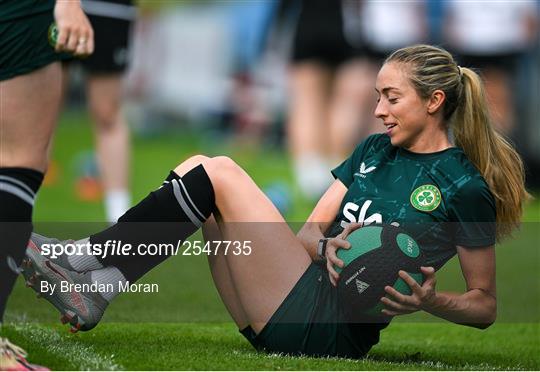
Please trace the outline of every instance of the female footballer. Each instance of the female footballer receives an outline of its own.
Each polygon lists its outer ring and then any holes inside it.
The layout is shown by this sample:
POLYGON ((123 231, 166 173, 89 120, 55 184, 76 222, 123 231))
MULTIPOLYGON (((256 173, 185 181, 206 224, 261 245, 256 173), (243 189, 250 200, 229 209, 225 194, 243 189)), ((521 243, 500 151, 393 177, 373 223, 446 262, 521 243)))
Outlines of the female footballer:
MULTIPOLYGON (((0 2, 0 213, 0 235, 2 239, 0 250, 0 320, 1 324, 8 297, 18 275, 7 267, 10 259, 16 265, 21 264, 27 242, 32 230, 31 219, 35 195, 40 187, 48 161, 48 149, 58 114, 61 98, 62 81, 60 61, 63 55, 57 52, 68 52, 76 56, 86 56, 93 52, 93 30, 80 5, 80 1, 62 0, 9 0, 0 2), (52 23, 56 22, 57 42, 51 47, 52 23)), ((21 349, 0 338, 0 369, 24 370, 35 367, 26 362, 21 349)))
MULTIPOLYGON (((386 324, 354 324, 343 320, 336 287, 340 277, 333 267, 344 265, 336 256, 336 249, 350 247, 344 237, 359 225, 373 223, 438 226, 451 223, 451 229, 427 228, 419 239, 428 263, 422 269, 425 279, 421 286, 405 273, 400 274, 412 289, 412 295, 403 295, 387 287, 384 314, 392 316, 423 310, 452 322, 485 328, 496 320, 495 261, 494 243, 510 233, 519 223, 526 194, 521 160, 512 147, 492 129, 479 76, 470 69, 458 66, 447 51, 433 46, 417 45, 398 50, 388 57, 378 74, 375 90, 379 93, 375 114, 386 128, 386 133, 372 136, 359 144, 351 156, 333 171, 335 181, 320 200, 303 228, 295 236, 274 206, 246 173, 228 157, 195 156, 178 165, 162 185, 125 214, 116 225, 89 237, 90 244, 103 244, 110 239, 133 243, 159 236, 161 242, 185 239, 201 226, 206 240, 251 241, 252 253, 244 255, 209 255, 209 262, 214 282, 225 305, 243 335, 259 350, 319 356, 362 357, 379 339, 379 332, 386 324), (461 294, 442 293, 435 289, 435 271, 456 253, 459 258, 468 290, 461 294), (160 222, 162 227, 173 223, 175 228, 164 228, 157 234, 149 229, 135 228, 133 222, 160 222), (325 258, 327 267, 314 263, 325 258), (430 197, 422 199, 428 190, 430 197)), ((99 259, 91 255, 64 257, 51 261, 41 256, 39 246, 48 239, 35 235, 28 251, 26 278, 36 274, 50 282, 62 280, 58 273, 75 283, 135 281, 167 257, 116 256, 99 259)), ((59 297, 47 296, 76 329, 90 329, 98 322, 108 303, 118 292, 101 294, 73 293, 85 309, 59 297)))

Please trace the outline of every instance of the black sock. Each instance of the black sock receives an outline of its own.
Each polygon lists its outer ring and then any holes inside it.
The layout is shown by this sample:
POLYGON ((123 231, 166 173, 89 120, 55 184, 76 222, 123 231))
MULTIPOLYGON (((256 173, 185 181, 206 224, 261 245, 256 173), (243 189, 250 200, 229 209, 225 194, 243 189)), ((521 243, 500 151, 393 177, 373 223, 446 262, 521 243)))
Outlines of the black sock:
POLYGON ((171 254, 149 255, 140 255, 136 248, 142 243, 147 244, 171 244, 175 246, 199 229, 211 214, 215 207, 214 191, 210 180, 203 166, 199 165, 191 170, 182 177, 171 171, 162 186, 129 210, 119 219, 118 223, 103 231, 90 237, 91 245, 100 244, 103 248, 108 240, 123 244, 131 244, 132 248, 128 256, 116 254, 103 258, 97 257, 104 266, 116 266, 130 282, 136 281, 151 269, 166 259, 171 254))
POLYGON ((2 320, 7 300, 18 275, 8 267, 8 257, 12 259, 17 267, 21 264, 32 229, 31 218, 35 196, 43 180, 43 174, 35 170, 24 168, 0 168, 0 287, 0 323, 2 320))

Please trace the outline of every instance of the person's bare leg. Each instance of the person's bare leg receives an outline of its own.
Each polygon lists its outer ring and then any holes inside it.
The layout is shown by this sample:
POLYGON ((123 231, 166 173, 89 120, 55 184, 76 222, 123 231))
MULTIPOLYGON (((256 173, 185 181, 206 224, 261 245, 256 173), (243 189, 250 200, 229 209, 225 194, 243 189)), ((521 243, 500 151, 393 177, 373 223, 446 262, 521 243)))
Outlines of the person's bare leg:
POLYGON ((60 63, 54 63, 33 72, 0 82, 0 167, 24 167, 44 172, 48 164, 48 149, 58 116, 62 86, 62 79, 60 63))
POLYGON ((507 136, 511 135, 514 128, 514 117, 512 97, 510 89, 510 78, 507 72, 501 69, 495 68, 487 68, 483 70, 482 75, 485 83, 488 106, 492 116, 494 124, 498 131, 507 136))
MULTIPOLYGON (((214 283, 223 302, 229 313, 237 325, 239 329, 243 329, 249 325, 249 320, 242 306, 229 269, 225 255, 223 250, 219 250, 217 255, 209 255, 208 260, 211 273, 214 283)), ((206 242, 211 241, 223 241, 224 239, 213 214, 203 225, 202 229, 203 237, 206 242)), ((177 168, 176 173, 182 176, 190 169, 210 159, 209 157, 199 155, 191 158, 185 161, 181 170, 177 168)))
POLYGON ((291 154, 298 185, 303 194, 311 198, 319 197, 332 180, 326 169, 324 149, 328 131, 328 103, 330 96, 330 91, 333 75, 332 71, 322 65, 316 63, 304 62, 290 68, 290 83, 291 99, 287 124, 287 136, 290 155, 291 154))
POLYGON ((128 188, 129 160, 129 130, 122 111, 122 86, 121 75, 117 74, 109 75, 89 75, 87 82, 88 105, 94 123, 98 164, 106 197, 107 220, 114 222, 126 211, 130 204, 128 188))
MULTIPOLYGON (((58 111, 60 112, 64 104, 67 92, 68 92, 70 79, 70 62, 66 63, 62 62, 61 65, 61 81, 62 81, 59 107, 58 111)), ((54 142, 54 136, 51 136, 48 146, 47 151, 47 158, 50 162, 51 155, 53 150, 54 142)))
POLYGON ((0 235, 2 239, 0 244, 0 323, 2 322, 5 306, 18 274, 11 270, 11 264, 20 265, 32 230, 32 213, 35 196, 41 184, 48 163, 47 152, 58 114, 62 81, 60 63, 54 63, 29 73, 0 82, 0 235))
POLYGON ((329 99, 332 76, 332 72, 324 66, 314 63, 303 63, 290 68, 290 79, 291 99, 288 124, 288 137, 291 154, 296 158, 305 154, 318 153, 321 151, 321 145, 324 140, 324 129, 326 125, 328 99, 329 99))
POLYGON ((311 258, 272 203, 245 172, 229 158, 223 157, 210 158, 200 157, 192 157, 174 169, 177 174, 184 174, 198 164, 202 164, 211 181, 214 190, 216 206, 219 211, 218 225, 224 239, 242 242, 250 242, 251 253, 246 255, 235 255, 230 253, 225 256, 238 297, 250 324, 255 332, 260 332, 264 326, 311 263, 311 258))
MULTIPOLYGON (((249 325, 249 320, 242 306, 229 269, 226 258, 219 250, 217 255, 208 254, 208 261, 214 283, 223 302, 229 313, 237 325, 239 329, 243 329, 249 325)), ((224 240, 215 219, 212 215, 205 223, 202 229, 204 240, 208 242, 224 240)))
POLYGON ((360 139, 376 132, 372 125, 374 120, 366 118, 366 111, 373 112, 376 96, 373 88, 377 72, 373 73, 369 62, 365 60, 356 60, 341 67, 336 74, 334 89, 329 111, 329 139, 327 143, 327 151, 335 166, 348 157, 360 139))

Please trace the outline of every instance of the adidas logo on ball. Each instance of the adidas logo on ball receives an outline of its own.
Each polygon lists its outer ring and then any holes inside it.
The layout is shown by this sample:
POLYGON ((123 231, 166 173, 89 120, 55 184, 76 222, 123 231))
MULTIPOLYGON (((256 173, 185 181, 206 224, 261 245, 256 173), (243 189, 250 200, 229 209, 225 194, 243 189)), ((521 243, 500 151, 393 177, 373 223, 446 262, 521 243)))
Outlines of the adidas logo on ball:
POLYGON ((364 282, 357 279, 355 281, 358 292, 358 294, 362 294, 369 286, 369 284, 364 282))
POLYGON ((398 291, 407 295, 411 293, 411 288, 398 276, 399 270, 404 270, 421 284, 423 280, 420 267, 424 265, 425 257, 416 241, 401 228, 391 225, 370 225, 358 229, 352 232, 346 239, 351 243, 351 249, 341 249, 337 251, 337 256, 345 263, 344 268, 334 267, 341 277, 338 283, 338 296, 348 322, 384 322, 390 320, 380 312, 384 307, 380 299, 386 295, 385 286, 392 286, 398 291))

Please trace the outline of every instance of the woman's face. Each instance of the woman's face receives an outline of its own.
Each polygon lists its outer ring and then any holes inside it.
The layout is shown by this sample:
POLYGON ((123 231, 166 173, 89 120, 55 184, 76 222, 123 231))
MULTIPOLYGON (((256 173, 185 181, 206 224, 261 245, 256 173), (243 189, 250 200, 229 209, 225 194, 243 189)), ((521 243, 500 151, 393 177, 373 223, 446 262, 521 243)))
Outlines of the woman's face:
POLYGON ((427 100, 422 99, 417 93, 410 81, 407 75, 407 67, 399 63, 391 62, 383 65, 378 74, 376 82, 376 89, 378 96, 377 106, 374 113, 376 117, 382 120, 386 128, 386 133, 390 138, 392 145, 402 147, 406 149, 421 152, 421 147, 425 144, 429 143, 429 133, 426 131, 428 120, 427 100))

